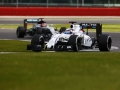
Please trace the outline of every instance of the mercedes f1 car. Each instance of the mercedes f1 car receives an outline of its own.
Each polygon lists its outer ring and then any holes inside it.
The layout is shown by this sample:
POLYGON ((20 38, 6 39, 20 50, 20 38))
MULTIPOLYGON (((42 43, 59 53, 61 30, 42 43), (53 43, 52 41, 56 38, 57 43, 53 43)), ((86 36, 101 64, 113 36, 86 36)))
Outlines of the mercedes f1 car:
POLYGON ((99 48, 100 51, 110 51, 112 43, 112 39, 110 35, 104 34, 102 34, 102 24, 98 23, 82 23, 78 24, 75 22, 69 22, 71 23, 70 28, 68 28, 63 32, 60 34, 56 34, 51 37, 49 41, 45 44, 45 42, 44 37, 38 34, 35 34, 32 39, 31 42, 31 44, 27 45, 27 50, 31 50, 34 51, 39 52, 45 49, 45 50, 49 50, 51 49, 55 51, 79 51, 85 49, 90 49, 99 48), (88 29, 92 29, 96 29, 96 37, 90 37, 88 34, 88 29), (84 29, 87 29, 86 33, 84 30, 84 29))
POLYGON ((24 26, 18 26, 17 31, 16 29, 16 34, 18 38, 24 38, 24 36, 29 35, 29 36, 33 36, 35 34, 39 34, 43 36, 45 40, 49 41, 48 40, 52 37, 51 36, 55 34, 60 33, 59 31, 58 33, 58 30, 51 26, 47 25, 45 21, 43 21, 43 18, 38 18, 40 19, 24 19, 24 26), (33 23, 33 27, 32 27, 29 29, 27 29, 28 23, 33 23))

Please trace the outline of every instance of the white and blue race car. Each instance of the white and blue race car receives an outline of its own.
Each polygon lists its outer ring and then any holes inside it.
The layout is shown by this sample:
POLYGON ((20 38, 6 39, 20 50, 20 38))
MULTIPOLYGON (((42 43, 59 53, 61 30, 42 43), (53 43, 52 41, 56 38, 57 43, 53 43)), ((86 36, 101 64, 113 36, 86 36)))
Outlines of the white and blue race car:
POLYGON ((61 33, 56 34, 52 35, 52 36, 49 41, 45 43, 45 41, 44 37, 39 34, 35 34, 32 39, 31 42, 31 44, 27 45, 27 50, 31 50, 34 51, 39 52, 43 50, 47 50, 62 51, 79 51, 83 49, 88 49, 99 48, 100 51, 110 51, 112 43, 112 39, 110 35, 104 34, 102 34, 102 25, 99 23, 82 23, 78 24, 75 22, 69 22, 71 23, 70 28, 68 28, 64 31, 61 33), (88 29, 91 28, 96 29, 96 38, 94 37, 90 37, 88 34, 88 29), (87 30, 87 32, 86 32, 82 29, 86 28, 87 30))

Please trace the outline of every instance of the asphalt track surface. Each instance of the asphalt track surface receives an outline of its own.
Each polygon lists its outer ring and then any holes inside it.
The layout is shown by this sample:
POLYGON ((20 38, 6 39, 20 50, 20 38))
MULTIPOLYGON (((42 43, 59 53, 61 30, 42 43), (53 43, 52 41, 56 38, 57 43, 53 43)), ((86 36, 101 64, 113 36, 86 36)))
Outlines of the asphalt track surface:
MULTIPOLYGON (((0 29, 0 39, 7 39, 22 40, 31 40, 32 37, 28 36, 25 36, 25 38, 20 39, 22 38, 17 38, 16 35, 16 30, 10 29, 0 29)), ((120 52, 120 48, 119 50, 120 46, 120 33, 105 33, 108 34, 112 37, 112 46, 118 47, 118 49, 111 50, 111 51, 116 52, 120 52)), ((110 24, 116 23, 120 23, 120 20, 116 20, 118 19, 114 20, 115 19, 108 20, 109 19, 105 20, 99 20, 101 19, 97 20, 96 19, 94 20, 95 19, 91 20, 93 19, 89 20, 85 19, 86 20, 78 20, 77 19, 77 23, 79 21, 79 23, 87 23, 85 22, 92 23, 112 23, 110 24)), ((8 21, 6 20, 0 20, 0 24, 21 24, 24 22, 22 20, 18 21, 12 20, 8 21)), ((55 23, 60 24, 63 23, 61 24, 71 21, 72 21, 74 20, 47 20, 49 21, 46 20, 47 23, 51 24, 55 24, 55 23)), ((91 33, 93 32, 89 33, 90 36, 95 36, 95 33, 91 33)), ((76 21, 75 19, 74 22, 75 21, 76 21)))
MULTIPOLYGON (((43 19, 49 24, 65 24, 69 22, 70 21, 76 21, 78 23, 107 23, 111 24, 116 23, 120 23, 120 19, 107 19, 101 18, 103 19, 98 18, 100 19, 43 19)), ((18 19, 14 20, 8 20, 4 19, 6 20, 0 20, 0 24, 23 24, 23 20, 25 19, 16 20, 18 19)))

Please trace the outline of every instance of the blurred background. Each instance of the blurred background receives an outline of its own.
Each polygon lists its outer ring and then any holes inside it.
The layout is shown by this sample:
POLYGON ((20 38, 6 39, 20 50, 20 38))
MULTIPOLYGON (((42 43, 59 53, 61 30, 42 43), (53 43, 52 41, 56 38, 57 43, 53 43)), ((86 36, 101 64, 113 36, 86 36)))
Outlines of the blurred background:
POLYGON ((5 6, 10 7, 21 7, 25 6, 29 7, 33 6, 31 7, 92 7, 90 6, 95 7, 120 7, 120 0, 0 0, 0 6, 3 7, 3 6, 7 7, 5 6))

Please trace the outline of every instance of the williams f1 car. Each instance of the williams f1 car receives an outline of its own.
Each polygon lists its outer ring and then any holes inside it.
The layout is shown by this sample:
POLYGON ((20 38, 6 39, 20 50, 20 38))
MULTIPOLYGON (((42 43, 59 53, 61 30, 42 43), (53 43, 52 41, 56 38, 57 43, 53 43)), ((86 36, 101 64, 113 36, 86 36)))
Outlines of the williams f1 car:
POLYGON ((52 35, 52 36, 49 41, 45 44, 45 40, 44 37, 39 34, 35 34, 32 39, 31 42, 31 44, 27 45, 27 50, 31 50, 37 52, 39 52, 45 49, 45 50, 49 50, 51 49, 55 51, 79 51, 85 49, 92 49, 99 48, 100 51, 110 51, 112 43, 112 39, 110 35, 104 34, 102 34, 102 24, 98 23, 82 23, 78 24, 75 22, 69 22, 71 23, 70 28, 68 28, 63 32, 58 34, 52 35), (96 37, 90 37, 88 34, 88 29, 92 29, 96 29, 96 37), (86 33, 84 30, 84 29, 87 29, 86 33))
POLYGON ((43 18, 38 18, 40 19, 24 19, 24 26, 18 26, 17 31, 16 29, 16 34, 18 38, 24 38, 24 36, 29 35, 29 36, 33 36, 35 34, 39 34, 43 36, 45 40, 49 41, 48 40, 52 37, 51 36, 55 34, 59 33, 61 32, 57 32, 59 31, 53 27, 49 25, 48 26, 44 20, 43 22, 43 18), (33 23, 33 27, 32 27, 29 29, 27 29, 28 23, 33 23))

